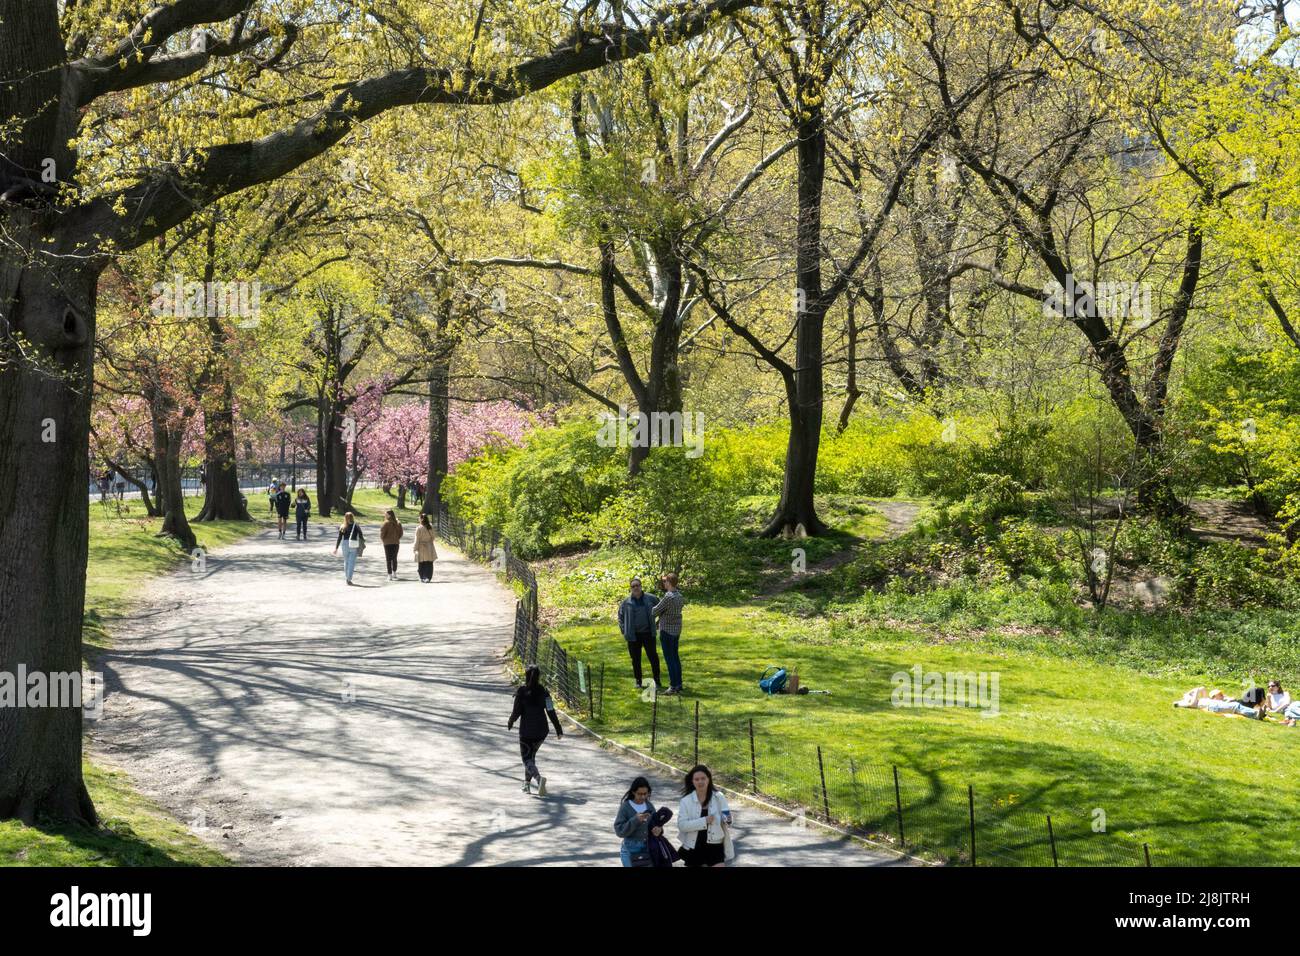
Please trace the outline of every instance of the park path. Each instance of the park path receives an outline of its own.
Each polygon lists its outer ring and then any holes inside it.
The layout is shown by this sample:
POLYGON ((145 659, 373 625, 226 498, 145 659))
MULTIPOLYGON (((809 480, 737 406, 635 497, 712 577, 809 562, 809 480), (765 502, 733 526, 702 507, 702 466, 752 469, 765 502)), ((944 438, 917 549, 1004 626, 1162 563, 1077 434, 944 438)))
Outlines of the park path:
MULTIPOLYGON (((181 571, 152 583, 137 612, 115 627, 115 646, 97 661, 107 687, 103 718, 89 725, 90 749, 100 761, 129 772, 138 787, 239 863, 275 865, 618 865, 618 841, 611 829, 616 806, 629 781, 644 769, 570 729, 560 743, 552 736, 539 755, 551 796, 523 795, 516 733, 506 731, 512 692, 501 658, 512 629, 513 597, 492 574, 441 543, 433 585, 419 584, 407 545, 402 548, 401 581, 387 582, 376 528, 351 588, 345 586, 328 529, 314 525, 309 542, 279 541, 271 530, 206 556, 206 567, 181 571)), ((800 829, 786 819, 738 803, 738 865, 870 865, 894 862, 812 827, 800 829)), ((676 804, 673 782, 651 773, 657 803, 676 804)))

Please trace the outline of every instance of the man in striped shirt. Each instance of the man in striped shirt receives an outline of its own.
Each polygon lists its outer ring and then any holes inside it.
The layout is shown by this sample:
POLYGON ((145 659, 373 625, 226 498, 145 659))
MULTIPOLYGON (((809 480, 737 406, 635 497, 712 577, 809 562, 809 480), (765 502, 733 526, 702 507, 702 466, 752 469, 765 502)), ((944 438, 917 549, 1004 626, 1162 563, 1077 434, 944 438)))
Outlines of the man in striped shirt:
POLYGON ((678 588, 678 577, 676 573, 668 573, 661 578, 662 597, 651 612, 658 619, 659 639, 669 674, 669 688, 663 692, 669 695, 682 693, 682 676, 679 652, 679 643, 682 627, 682 611, 685 601, 678 588))

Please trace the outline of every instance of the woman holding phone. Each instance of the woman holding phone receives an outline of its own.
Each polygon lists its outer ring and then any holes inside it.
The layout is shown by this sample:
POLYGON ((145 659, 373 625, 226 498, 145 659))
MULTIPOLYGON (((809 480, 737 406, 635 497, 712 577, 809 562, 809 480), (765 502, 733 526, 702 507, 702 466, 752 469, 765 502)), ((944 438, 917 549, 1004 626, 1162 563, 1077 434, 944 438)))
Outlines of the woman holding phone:
POLYGON ((623 867, 649 867, 653 865, 649 848, 649 837, 662 835, 662 827, 652 826, 652 819, 656 812, 654 805, 650 802, 651 786, 643 775, 634 780, 622 800, 614 825, 615 833, 622 838, 621 857, 623 867))

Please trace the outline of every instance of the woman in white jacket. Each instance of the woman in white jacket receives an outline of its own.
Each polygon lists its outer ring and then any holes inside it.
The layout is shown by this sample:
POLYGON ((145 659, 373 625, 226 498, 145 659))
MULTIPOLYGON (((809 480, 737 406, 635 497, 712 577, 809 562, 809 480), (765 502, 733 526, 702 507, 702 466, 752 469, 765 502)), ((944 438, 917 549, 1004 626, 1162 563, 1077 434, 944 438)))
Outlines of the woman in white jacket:
POLYGON ((715 789, 710 771, 705 765, 697 765, 688 772, 685 779, 684 794, 679 804, 677 819, 679 835, 682 842, 681 853, 688 867, 720 867, 725 865, 725 860, 731 857, 729 828, 731 814, 725 797, 715 789))

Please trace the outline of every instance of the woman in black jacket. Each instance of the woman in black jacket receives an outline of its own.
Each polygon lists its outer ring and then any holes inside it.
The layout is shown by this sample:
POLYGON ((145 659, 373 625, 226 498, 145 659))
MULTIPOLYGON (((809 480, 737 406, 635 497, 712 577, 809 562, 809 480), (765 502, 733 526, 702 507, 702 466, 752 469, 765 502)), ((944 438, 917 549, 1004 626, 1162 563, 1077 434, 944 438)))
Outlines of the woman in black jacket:
POLYGON ((536 764, 536 754, 548 734, 547 719, 553 724, 558 739, 563 737, 563 731, 550 694, 540 681, 540 670, 536 665, 526 668, 524 682, 515 693, 512 713, 507 726, 511 730, 517 720, 520 724, 520 750, 525 769, 524 792, 531 793, 531 780, 535 777, 538 782, 538 795, 546 796, 546 778, 540 774, 536 764))
POLYGON ((299 488, 294 504, 296 523, 296 540, 306 540, 308 535, 308 525, 312 504, 310 499, 305 489, 299 488))

